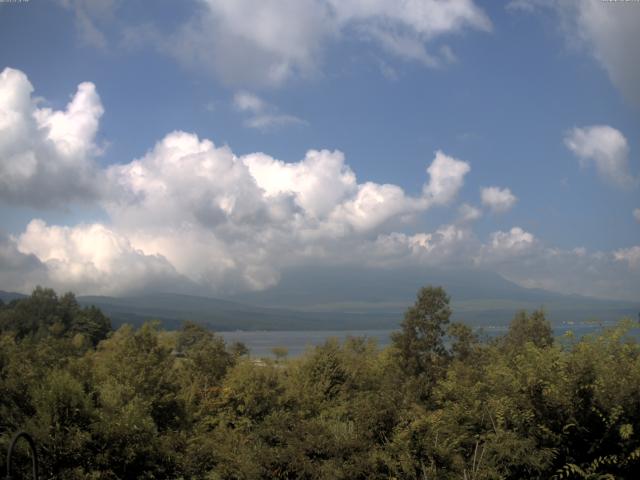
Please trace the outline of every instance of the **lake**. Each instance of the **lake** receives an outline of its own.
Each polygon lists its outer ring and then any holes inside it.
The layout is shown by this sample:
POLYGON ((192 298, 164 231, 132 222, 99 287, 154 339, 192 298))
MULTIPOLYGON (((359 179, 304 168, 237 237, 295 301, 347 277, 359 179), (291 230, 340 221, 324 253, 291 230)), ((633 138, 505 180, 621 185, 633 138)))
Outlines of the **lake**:
MULTIPOLYGON (((373 338, 381 348, 390 344, 390 335, 394 330, 324 330, 322 331, 240 331, 218 332, 228 343, 236 341, 242 342, 249 348, 251 356, 258 357, 273 357, 272 348, 277 347, 284 347, 288 349, 288 357, 300 356, 307 348, 321 344, 330 338, 336 338, 343 342, 349 336, 373 338)), ((578 337, 599 332, 604 328, 614 326, 616 323, 574 323, 554 326, 554 332, 556 336, 561 336, 570 330, 578 337)), ((507 330, 508 326, 484 326, 481 331, 484 337, 489 338, 504 334, 507 330)), ((633 336, 640 337, 640 329, 636 328, 633 332, 633 336)))

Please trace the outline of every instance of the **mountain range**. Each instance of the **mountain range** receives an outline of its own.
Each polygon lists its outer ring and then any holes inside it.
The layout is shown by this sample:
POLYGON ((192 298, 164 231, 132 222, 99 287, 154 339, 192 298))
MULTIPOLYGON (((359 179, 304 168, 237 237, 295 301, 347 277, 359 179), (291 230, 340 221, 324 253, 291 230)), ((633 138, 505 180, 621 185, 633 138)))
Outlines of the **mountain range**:
MULTIPOLYGON (((177 328, 186 320, 192 320, 209 326, 218 331, 241 330, 322 330, 389 329, 397 327, 406 308, 412 304, 419 288, 430 284, 443 286, 452 298, 453 318, 474 325, 482 326, 507 324, 517 310, 544 308, 553 324, 594 320, 609 322, 628 315, 636 318, 640 309, 640 303, 592 298, 578 295, 565 295, 544 290, 524 288, 494 273, 476 270, 405 270, 401 272, 362 268, 315 268, 286 270, 277 285, 262 291, 248 292, 217 298, 162 292, 152 292, 120 297, 98 296, 78 296, 81 305, 95 305, 111 317, 114 326, 126 323, 138 325, 149 319, 159 319, 165 328, 177 328)), ((0 291, 0 299, 6 302, 24 295, 0 291)))

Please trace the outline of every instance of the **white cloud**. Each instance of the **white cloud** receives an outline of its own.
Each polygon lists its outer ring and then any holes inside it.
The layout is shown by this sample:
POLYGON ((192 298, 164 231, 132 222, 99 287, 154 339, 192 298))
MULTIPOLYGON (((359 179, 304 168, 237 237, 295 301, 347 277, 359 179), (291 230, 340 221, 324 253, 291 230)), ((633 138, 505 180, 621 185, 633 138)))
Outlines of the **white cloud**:
POLYGON ((506 9, 512 11, 516 11, 533 12, 537 8, 543 6, 551 7, 554 0, 512 0, 506 5, 506 9))
MULTIPOLYGON (((0 238, 0 288, 27 291, 38 283, 81 293, 115 294, 140 290, 178 290, 217 295, 240 290, 264 288, 277 283, 283 268, 320 265, 419 266, 475 265, 490 268, 523 285, 542 287, 562 292, 628 298, 640 295, 639 247, 591 253, 584 249, 564 251, 547 247, 531 233, 519 227, 492 233, 485 243, 476 237, 469 223, 480 215, 479 209, 463 203, 457 225, 444 225, 429 232, 403 233, 413 218, 437 206, 451 203, 462 188, 470 165, 436 150, 420 193, 412 196, 399 186, 359 180, 340 151, 310 150, 300 161, 288 163, 260 152, 238 157, 229 148, 184 132, 169 133, 141 158, 99 170, 90 159, 98 152, 94 139, 102 109, 92 84, 82 84, 64 112, 36 108, 30 96, 32 88, 25 76, 18 71, 4 70, 0 91, 0 151, 4 153, 2 168, 17 171, 22 164, 5 161, 25 152, 32 152, 33 164, 27 163, 22 186, 30 185, 57 195, 56 201, 84 200, 88 197, 61 191, 62 186, 71 189, 78 185, 65 183, 82 166, 103 184, 98 200, 109 220, 72 226, 49 225, 34 219, 20 236, 0 238)), ((8 197, 12 190, 1 190, 2 198, 34 205, 33 197, 8 197)), ((95 199, 94 184, 86 180, 85 194, 95 199)))
POLYGON ((380 0, 364 2, 360 0, 267 0, 259 2, 248 0, 200 0, 200 10, 193 20, 184 25, 163 47, 184 63, 200 68, 209 69, 226 83, 236 85, 279 85, 292 77, 310 75, 320 69, 323 54, 329 43, 354 36, 362 41, 376 43, 390 54, 432 66, 449 63, 456 56, 449 46, 444 45, 434 53, 429 53, 428 48, 437 38, 471 29, 490 32, 492 26, 488 16, 471 0, 405 0, 398 2, 380 0))
POLYGON ((516 11, 533 12, 540 9, 550 9, 558 15, 569 45, 585 48, 606 71, 611 81, 631 103, 640 106, 640 68, 635 49, 628 46, 640 44, 640 31, 637 27, 640 22, 640 11, 636 2, 630 1, 609 2, 600 0, 514 0, 509 3, 507 8, 516 11))
POLYGON ((392 268, 414 267, 418 265, 424 268, 435 267, 460 267, 467 268, 478 267, 499 273, 508 279, 528 288, 541 288, 565 294, 578 294, 606 298, 636 300, 640 294, 640 246, 633 247, 612 252, 590 252, 583 247, 565 250, 546 246, 532 234, 518 227, 490 234, 487 242, 483 243, 477 239, 474 233, 468 228, 445 225, 430 233, 421 233, 410 235, 395 233, 379 235, 374 244, 363 244, 355 261, 361 264, 392 268))
POLYGON ((30 96, 34 89, 25 74, 18 70, 6 68, 0 74, 0 199, 8 203, 35 206, 54 206, 80 199, 95 198, 99 183, 93 159, 100 151, 94 141, 103 109, 94 85, 88 82, 81 83, 65 110, 58 111, 47 108, 37 108, 35 100, 30 96))
POLYGON ((322 52, 324 44, 334 33, 329 10, 324 3, 313 0, 268 0, 257 2, 246 0, 200 0, 197 14, 163 45, 180 61, 194 67, 208 69, 227 84, 258 85, 279 85, 292 76, 307 76, 316 69, 317 58, 322 52))
POLYGON ((484 12, 470 0, 443 1, 433 0, 402 0, 398 2, 391 2, 384 0, 363 1, 359 0, 329 0, 341 22, 369 20, 379 18, 407 26, 428 38, 446 33, 459 31, 468 26, 484 30, 491 30, 491 22, 484 12))
POLYGON ((578 2, 578 32, 591 50, 595 58, 600 62, 607 72, 611 80, 630 101, 640 107, 640 66, 635 49, 628 46, 640 44, 640 10, 635 2, 604 2, 596 0, 578 2))
POLYGON ((61 5, 74 12, 77 32, 82 41, 97 48, 107 49, 115 34, 117 43, 126 48, 152 47, 172 56, 182 64, 211 73, 228 85, 243 86, 278 86, 292 78, 307 77, 321 71, 325 52, 334 44, 347 40, 370 44, 397 58, 421 63, 429 67, 439 67, 456 61, 457 57, 450 46, 442 43, 449 36, 472 30, 484 32, 492 31, 492 24, 486 13, 471 0, 403 0, 394 2, 389 0, 197 0, 190 4, 193 10, 192 17, 171 33, 157 23, 127 24, 118 20, 118 10, 126 9, 127 3, 120 0, 57 0, 61 5))
POLYGON ((264 110, 265 106, 264 101, 257 96, 248 92, 237 92, 234 96, 234 105, 241 111, 248 111, 254 113, 258 113, 264 110))
POLYGON ((249 116, 245 122, 246 126, 261 130, 265 130, 295 124, 302 125, 307 123, 303 120, 293 115, 279 113, 277 108, 267 103, 256 95, 245 91, 235 93, 233 100, 234 105, 238 111, 247 113, 249 116))
POLYGON ((514 282, 528 288, 539 288, 566 294, 577 294, 604 298, 634 300, 640 295, 640 273, 639 264, 640 246, 611 252, 590 252, 583 247, 566 250, 546 246, 532 234, 519 227, 514 227, 508 231, 498 231, 491 234, 488 242, 475 249, 474 265, 495 271, 514 282))
POLYGON ((572 128, 565 137, 564 143, 579 159, 583 167, 590 162, 594 163, 599 174, 609 183, 625 188, 632 186, 637 182, 630 173, 629 164, 629 149, 626 138, 618 129, 605 125, 595 125, 582 128, 572 128))
POLYGON ((523 286, 531 288, 541 288, 565 294, 578 294, 613 299, 636 300, 640 294, 640 269, 631 269, 627 263, 616 259, 615 253, 601 252, 589 252, 584 249, 563 250, 555 248, 545 247, 538 243, 536 246, 508 259, 502 259, 497 265, 485 260, 484 265, 497 271, 507 278, 523 286))
POLYGON ((630 268, 636 269, 640 268, 640 246, 634 246, 629 248, 616 250, 614 253, 614 257, 617 261, 624 262, 628 264, 630 268))
POLYGON ((498 231, 491 234, 489 243, 484 245, 477 260, 480 263, 496 263, 506 261, 516 257, 521 257, 525 254, 532 252, 539 243, 533 235, 519 227, 514 227, 507 231, 498 231))
POLYGON ((244 218, 259 217, 264 214, 260 191, 243 163, 226 147, 215 147, 211 141, 198 139, 196 135, 180 132, 174 132, 168 135, 143 157, 127 164, 110 166, 107 171, 108 182, 112 190, 104 203, 107 210, 113 219, 120 224, 129 225, 153 226, 189 224, 201 224, 212 226, 230 219, 240 221, 244 218))
POLYGON ((275 159, 265 154, 251 154, 243 157, 243 161, 259 187, 265 191, 267 197, 272 198, 282 195, 292 195, 296 204, 307 214, 314 218, 326 218, 336 206, 349 195, 353 195, 357 189, 356 175, 344 162, 344 155, 338 151, 324 151, 309 151, 303 160, 297 163, 287 163, 275 159))
POLYGON ((470 170, 469 164, 447 155, 439 150, 436 151, 434 160, 427 170, 430 177, 429 183, 425 185, 423 190, 426 196, 432 200, 435 204, 446 204, 451 202, 464 183, 464 177, 470 170))
POLYGON ((99 120, 104 111, 94 85, 88 81, 79 85, 76 94, 68 105, 65 111, 54 111, 48 108, 36 109, 33 113, 37 121, 39 130, 47 132, 47 139, 53 142, 57 150, 66 157, 74 157, 85 159, 90 155, 99 151, 93 142, 99 124, 99 120))
POLYGON ((112 22, 115 17, 115 12, 122 0, 58 0, 58 3, 65 8, 74 12, 76 28, 80 38, 86 44, 103 50, 107 48, 108 44, 107 38, 103 30, 104 24, 112 22))
POLYGON ((473 253, 479 247, 479 243, 472 232, 468 229, 452 225, 443 225, 431 233, 419 233, 411 235, 396 232, 379 235, 373 244, 365 246, 362 253, 363 263, 370 265, 400 267, 421 265, 425 267, 434 266, 470 265, 473 253))
POLYGON ((465 222, 472 222, 482 217, 482 211, 478 208, 473 206, 465 203, 460 206, 458 210, 459 216, 459 221, 464 223, 465 222))
POLYGON ((501 188, 493 186, 493 187, 481 188, 481 198, 482 204, 490 208, 494 212, 499 213, 503 213, 511 209, 517 201, 517 197, 513 195, 509 188, 501 188))
POLYGON ((636 221, 640 223, 640 208, 637 208, 633 210, 633 215, 636 221))
POLYGON ((144 289, 157 289, 168 288, 180 290, 185 281, 165 259, 156 255, 145 255, 141 251, 134 249, 127 238, 100 224, 80 225, 73 227, 47 226, 42 220, 32 220, 24 232, 15 241, 16 249, 23 255, 17 258, 37 258, 46 272, 39 272, 40 279, 63 290, 72 290, 77 293, 112 294, 125 294, 144 289))
POLYGON ((305 125, 307 122, 295 116, 286 114, 272 114, 268 113, 266 114, 260 114, 250 117, 245 123, 246 126, 260 130, 267 130, 288 125, 305 125))
POLYGON ((462 186, 464 176, 469 170, 469 165, 438 151, 428 171, 430 178, 419 197, 408 196, 400 186, 368 182, 358 183, 355 173, 346 165, 342 152, 310 150, 300 162, 287 163, 261 153, 237 157, 226 147, 217 147, 211 142, 183 132, 175 132, 168 135, 145 156, 128 164, 111 166, 106 175, 111 189, 104 205, 112 221, 114 230, 128 239, 133 247, 148 255, 157 255, 167 259, 179 273, 213 291, 263 288, 278 281, 280 268, 284 265, 335 256, 342 249, 347 256, 354 246, 388 228, 386 224, 451 200, 462 186))

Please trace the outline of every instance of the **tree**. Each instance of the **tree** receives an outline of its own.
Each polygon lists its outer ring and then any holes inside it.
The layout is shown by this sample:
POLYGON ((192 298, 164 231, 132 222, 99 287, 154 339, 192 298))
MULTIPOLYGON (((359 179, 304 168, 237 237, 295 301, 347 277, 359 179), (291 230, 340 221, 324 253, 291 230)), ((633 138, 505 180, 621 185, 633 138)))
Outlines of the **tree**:
POLYGON ((442 374, 448 357, 443 339, 446 327, 450 320, 451 310, 449 306, 450 298, 442 287, 427 286, 421 289, 418 293, 416 303, 406 311, 401 327, 401 331, 392 334, 392 342, 396 350, 399 364, 402 370, 409 376, 419 378, 426 382, 426 386, 430 388, 442 374))
POLYGON ((145 323, 138 331, 127 325, 122 326, 108 339, 102 342, 91 359, 100 419, 92 425, 92 437, 97 451, 95 468, 113 471, 120 478, 178 478, 174 472, 177 463, 173 453, 180 446, 173 443, 174 432, 178 431, 186 424, 184 403, 179 396, 180 386, 170 348, 159 343, 158 323, 145 323))
POLYGON ((449 325, 447 332, 452 342, 451 347, 451 351, 452 357, 460 360, 465 361, 471 356, 478 345, 479 341, 478 337, 469 326, 458 322, 454 322, 449 325))
POLYGON ((72 335, 80 333, 86 336, 91 342, 94 347, 102 340, 106 339, 109 333, 112 331, 110 319, 103 314, 101 310, 94 306, 81 308, 77 308, 72 324, 69 330, 69 334, 72 335))
POLYGON ((237 341, 233 341, 228 348, 229 353, 231 354, 233 358, 237 359, 250 353, 249 349, 244 342, 237 341))
POLYGON ((82 308, 78 303, 74 294, 70 292, 58 297, 52 289, 36 287, 29 297, 14 301, 0 310, 0 331, 12 331, 18 339, 30 337, 45 338, 43 337, 72 338, 79 333, 86 336, 94 346, 107 337, 111 330, 110 320, 99 309, 94 306, 82 308))
POLYGON ((178 334, 176 350, 184 356, 183 366, 188 373, 191 383, 205 389, 218 384, 229 368, 233 365, 234 361, 232 354, 227 351, 223 338, 193 322, 185 322, 182 329, 178 334))
POLYGON ((546 318, 544 310, 538 309, 533 312, 529 315, 526 311, 519 311, 511 322, 507 333, 504 338, 504 345, 509 349, 518 349, 528 342, 532 342, 536 347, 543 348, 553 345, 553 331, 550 323, 546 318))

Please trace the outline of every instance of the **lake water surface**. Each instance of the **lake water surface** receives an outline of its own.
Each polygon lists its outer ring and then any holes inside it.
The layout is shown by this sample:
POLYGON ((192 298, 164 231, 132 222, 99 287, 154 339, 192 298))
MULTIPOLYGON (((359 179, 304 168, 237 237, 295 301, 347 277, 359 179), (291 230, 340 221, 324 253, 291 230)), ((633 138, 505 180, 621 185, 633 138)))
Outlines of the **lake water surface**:
MULTIPOLYGON (((277 347, 284 347, 288 349, 288 357, 300 356, 307 348, 322 344, 329 338, 336 338, 342 342, 348 337, 364 337, 374 339, 380 347, 386 347, 390 342, 390 335, 394 330, 352 330, 348 331, 336 330, 325 330, 323 331, 242 331, 218 332, 228 343, 236 341, 242 342, 249 348, 251 356, 258 357, 273 357, 272 348, 277 347)), ((602 324, 598 323, 577 323, 554 326, 554 332, 556 336, 561 336, 570 330, 577 338, 589 334, 599 333, 603 328, 614 326, 615 323, 602 324)), ((485 326, 479 331, 483 337, 489 338, 504 334, 507 330, 508 326, 485 326)), ((640 329, 636 328, 633 332, 634 336, 640 337, 640 329)))

